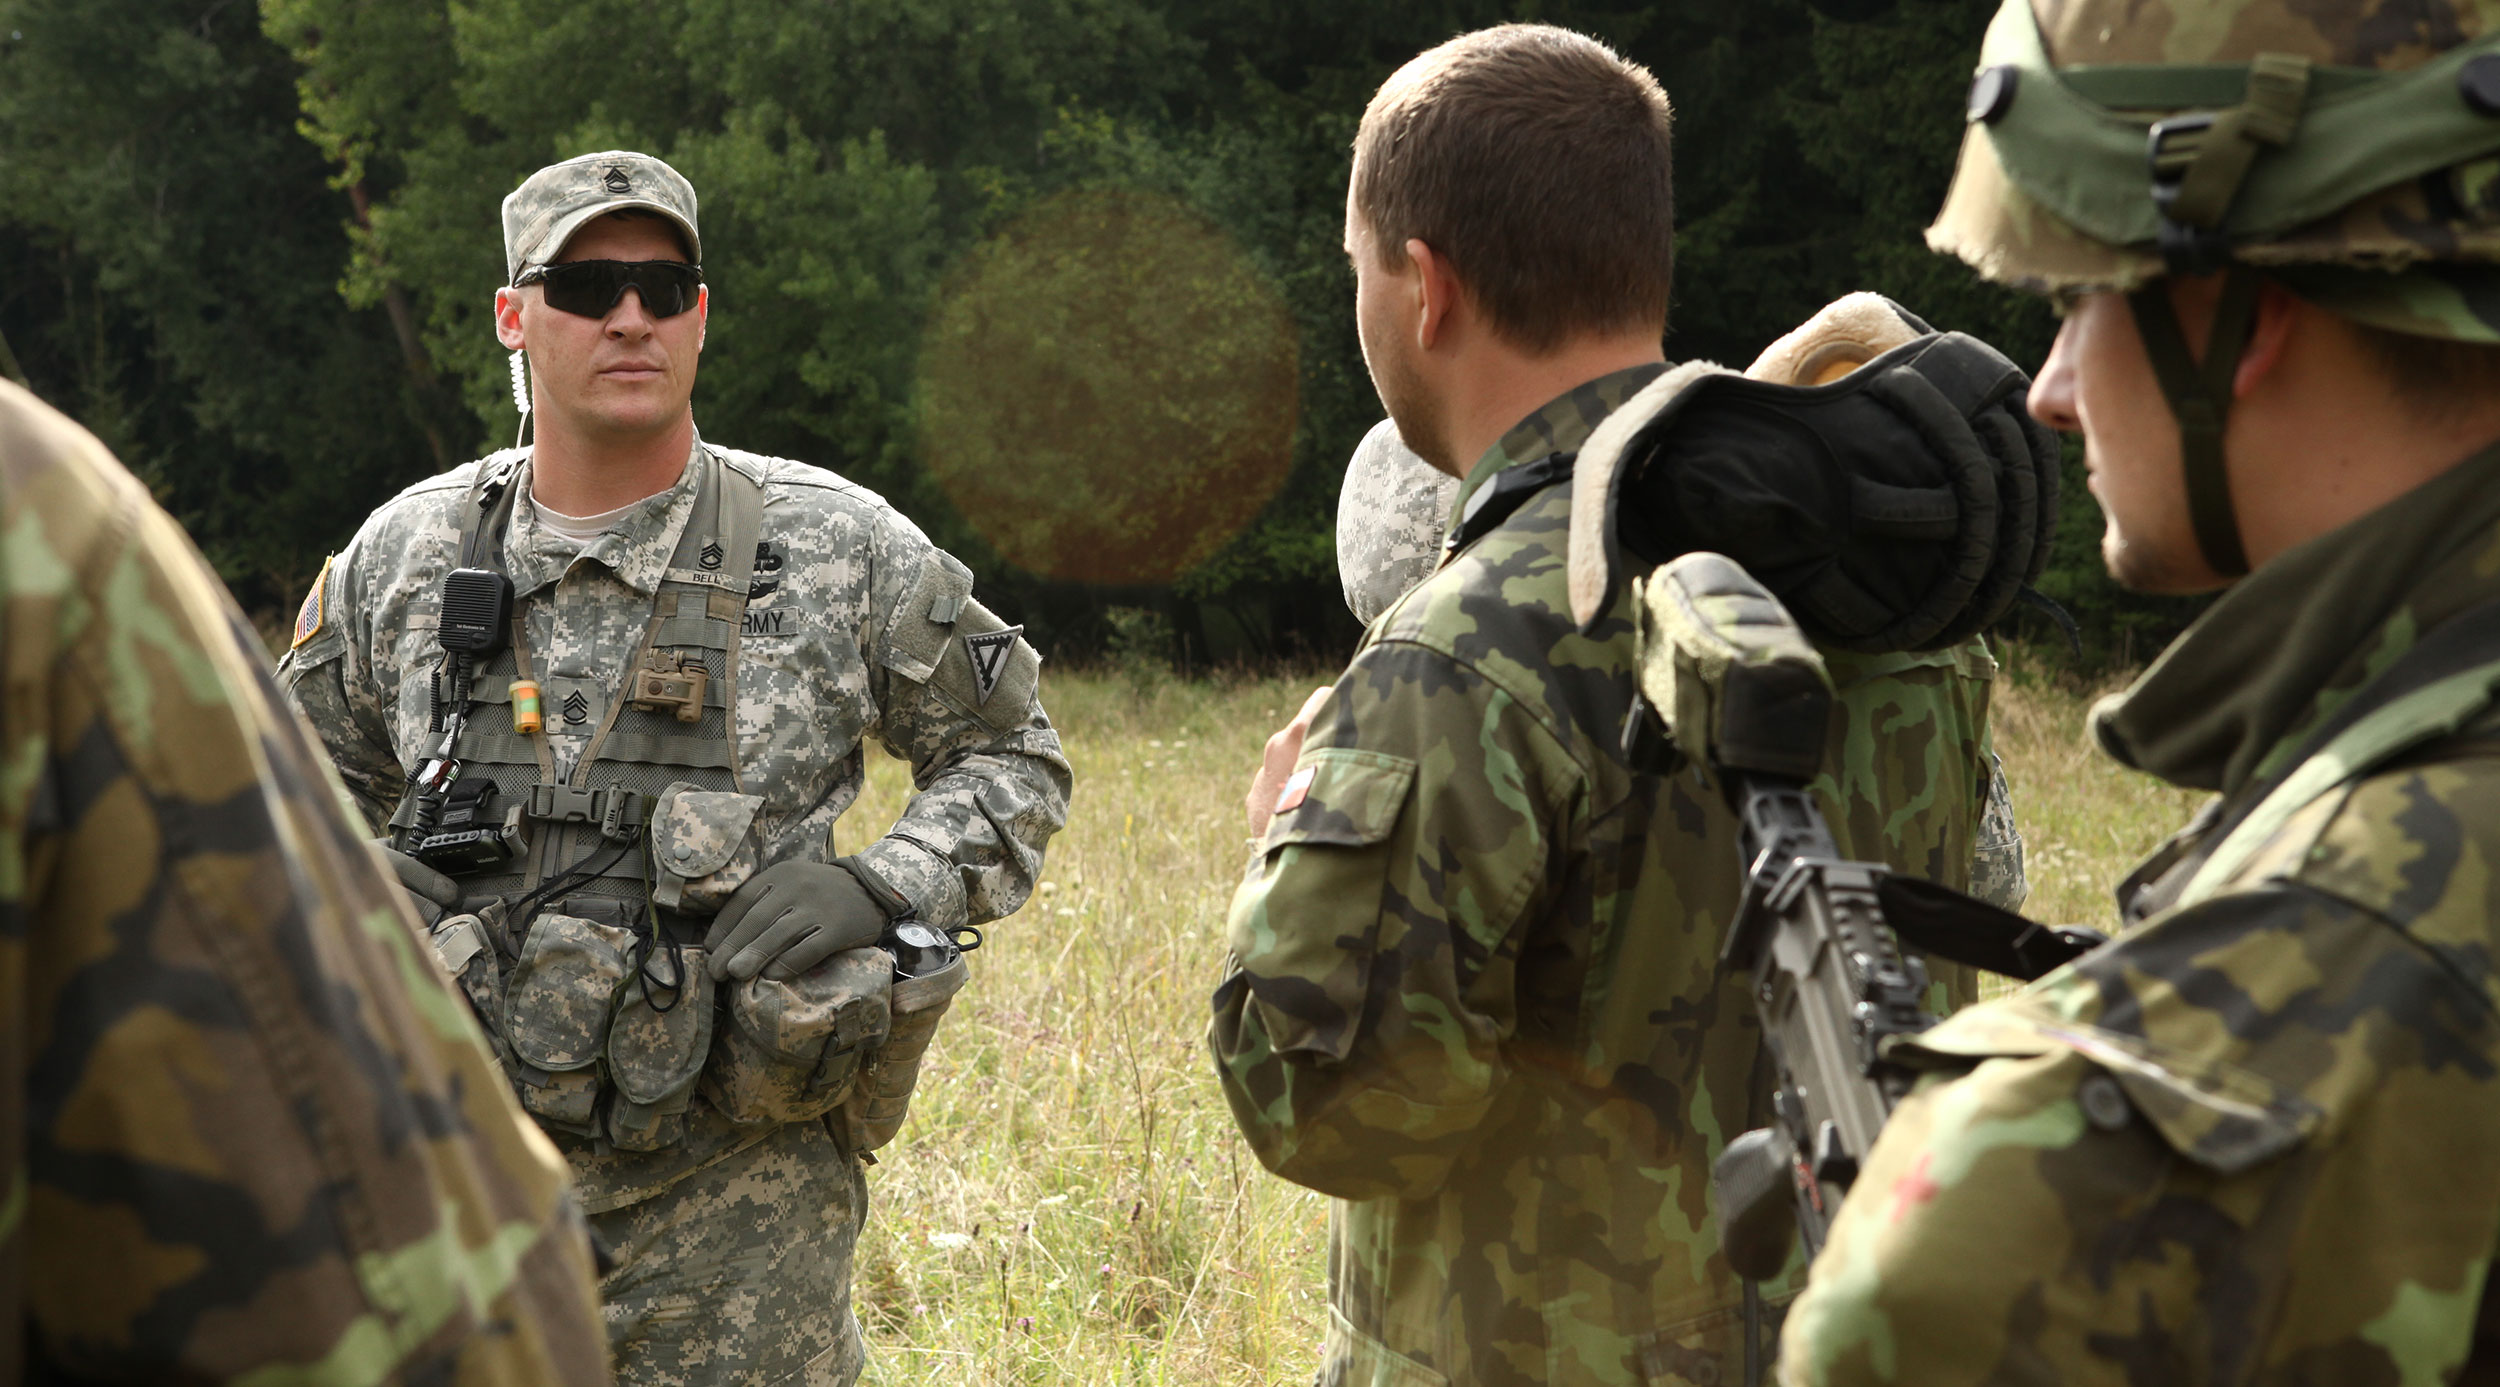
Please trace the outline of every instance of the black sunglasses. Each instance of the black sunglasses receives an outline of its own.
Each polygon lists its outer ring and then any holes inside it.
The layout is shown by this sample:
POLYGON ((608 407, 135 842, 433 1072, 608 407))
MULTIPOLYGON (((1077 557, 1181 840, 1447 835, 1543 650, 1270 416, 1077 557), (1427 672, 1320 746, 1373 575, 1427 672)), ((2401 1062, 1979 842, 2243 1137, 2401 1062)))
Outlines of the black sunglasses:
POLYGON ((654 318, 670 318, 693 306, 703 280, 701 266, 677 261, 587 260, 532 267, 513 281, 516 288, 535 283, 542 284, 545 303, 561 311, 583 317, 602 318, 615 308, 627 287, 637 291, 645 311, 654 318))

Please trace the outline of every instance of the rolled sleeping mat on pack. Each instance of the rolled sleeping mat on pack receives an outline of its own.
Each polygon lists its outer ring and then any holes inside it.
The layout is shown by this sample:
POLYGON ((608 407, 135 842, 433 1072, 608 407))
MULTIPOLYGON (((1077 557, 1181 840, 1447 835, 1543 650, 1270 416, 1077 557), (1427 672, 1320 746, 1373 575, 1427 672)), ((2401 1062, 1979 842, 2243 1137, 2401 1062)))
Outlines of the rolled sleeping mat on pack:
POLYGON ((1658 378, 1605 420, 1578 455, 1570 535, 1569 589, 1575 620, 1590 631, 1629 575, 1696 549, 1728 554, 1769 588, 1820 645, 1863 652, 1942 648, 1965 641, 2001 617, 2045 564, 2056 518, 2059 448, 2054 434, 2031 419, 2024 405, 2029 376, 1993 347, 1960 333, 1941 333, 1881 296, 1860 293, 1841 299, 1774 346, 1743 376, 1708 362, 1687 363, 1658 378))

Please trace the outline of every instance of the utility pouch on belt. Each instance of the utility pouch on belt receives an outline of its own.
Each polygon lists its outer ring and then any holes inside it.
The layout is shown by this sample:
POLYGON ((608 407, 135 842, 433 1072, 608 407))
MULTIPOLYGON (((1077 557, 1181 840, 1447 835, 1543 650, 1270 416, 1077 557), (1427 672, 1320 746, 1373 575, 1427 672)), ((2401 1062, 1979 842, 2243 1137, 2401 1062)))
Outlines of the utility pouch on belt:
POLYGON ((516 1064, 512 1072, 523 1105, 546 1124, 584 1135, 596 1135, 595 1118, 601 1083, 597 1066, 606 1052, 617 993, 631 974, 637 939, 630 930, 551 910, 537 915, 506 984, 502 1030, 516 1064))
POLYGON ((653 901, 662 909, 697 915, 715 914, 733 893, 759 870, 760 847, 753 823, 763 797, 727 791, 706 791, 679 780, 661 793, 651 820, 651 850, 656 873, 653 901))
MULTIPOLYGON (((501 1033, 504 992, 500 961, 493 941, 494 927, 478 913, 460 913, 443 916, 430 930, 430 941, 440 964, 455 982, 483 1023, 480 1027, 496 1062, 509 1075, 513 1060, 501 1033)), ((497 901, 488 907, 500 918, 502 906, 497 901)))
POLYGON ((897 951, 898 970, 912 975, 894 977, 891 993, 891 1027, 884 1045, 869 1061, 843 1114, 853 1154, 875 1151, 893 1139, 902 1124, 927 1049, 942 1018, 969 976, 964 953, 942 934, 914 921, 896 925, 889 938, 904 946, 897 951))
POLYGON ((800 976, 782 982, 761 974, 734 986, 728 997, 727 1022, 717 1039, 718 1060, 705 1071, 701 1085, 708 1099, 731 1120, 742 1123, 792 1122, 821 1116, 849 1098, 862 1055, 886 1039, 889 1027, 889 994, 893 984, 891 957, 882 948, 866 947, 841 952, 800 976))
POLYGON ((705 949, 692 945, 650 950, 637 976, 629 976, 617 992, 605 1048, 608 1078, 614 1092, 606 1110, 605 1133, 616 1147, 626 1150, 657 1150, 677 1143, 684 1137, 686 1112, 709 1054, 714 1028, 714 984, 707 973, 705 949))

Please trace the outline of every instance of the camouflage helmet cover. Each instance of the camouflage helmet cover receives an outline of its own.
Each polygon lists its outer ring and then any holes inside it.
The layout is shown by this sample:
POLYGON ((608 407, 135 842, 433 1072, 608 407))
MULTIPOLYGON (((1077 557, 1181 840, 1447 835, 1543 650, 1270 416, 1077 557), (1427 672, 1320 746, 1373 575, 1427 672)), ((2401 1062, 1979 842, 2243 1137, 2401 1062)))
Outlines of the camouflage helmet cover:
POLYGON ((2500 3, 2471 0, 2007 0, 1987 34, 1954 184, 1927 238, 1931 248, 1961 257, 1990 279, 2039 292, 2126 291, 2165 273, 2148 148, 2156 122, 2182 114, 2252 108, 2268 76, 2290 76, 2289 123, 2262 141, 2216 226, 2233 259, 2272 270, 2322 305, 2395 330, 2472 340, 2500 340, 2500 3))

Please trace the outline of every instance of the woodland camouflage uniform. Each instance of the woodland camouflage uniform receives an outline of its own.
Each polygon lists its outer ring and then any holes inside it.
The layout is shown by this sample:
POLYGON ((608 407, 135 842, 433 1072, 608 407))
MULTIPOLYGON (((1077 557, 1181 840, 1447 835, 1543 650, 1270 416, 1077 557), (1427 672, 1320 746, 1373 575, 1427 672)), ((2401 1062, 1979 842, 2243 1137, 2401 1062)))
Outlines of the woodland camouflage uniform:
MULTIPOLYGON (((2218 798, 2121 887, 2122 936, 2016 994, 1957 1014, 1899 1053, 1933 1075, 1891 1115, 1788 1322, 1780 1370, 1789 1383, 2428 1383, 2457 1380, 2474 1352, 2500 1220, 2500 787, 2500 670, 2469 668, 2365 717, 2414 658, 2489 636, 2500 614, 2500 449, 2487 450, 2362 518, 2280 554, 2233 587, 2127 691, 2094 712, 2095 738, 2119 762, 2218 798)), ((2174 69, 2199 80, 2271 52, 2313 61, 2312 91, 2368 91, 2373 74, 2429 70, 2423 107, 2477 138, 2461 66, 2500 78, 2488 6, 2008 0, 1981 63, 2021 65, 2012 110, 2081 63, 2135 82, 2174 69), (2014 56, 2038 42, 2058 70, 2014 56)), ((2240 224, 2297 170, 2304 133, 2258 159, 2230 225, 2248 239, 2230 250, 2326 306, 2379 326, 2462 341, 2500 340, 2499 120, 2459 165, 2341 189, 2344 211, 2282 230, 2240 224)), ((2154 248, 2047 210, 2056 189, 2009 176, 2051 166, 2055 147, 2016 146, 1978 120, 1933 242, 1999 279, 2051 290, 2130 290, 2165 272, 2154 248)), ((2405 156, 2391 142, 2383 159, 2344 167, 2359 178, 2405 156)), ((2327 126, 2314 101, 2298 129, 2327 126)))
POLYGON ((0 1047, 12 1075, 1 1104, 0 1381, 599 1383, 608 1380, 584 1228, 569 1199, 563 1162, 522 1116, 384 874, 341 812, 340 789, 261 668, 256 641, 185 537, 97 441, 14 386, 0 382, 0 601, 5 601, 0 807, 0 982, 13 1020, 0 1047))
MULTIPOLYGON (((1634 696, 1628 607, 1580 636, 1565 597, 1564 551, 1572 489, 1568 481, 1540 492, 1379 618, 1312 725, 1308 742, 1229 914, 1227 975, 1215 994, 1211 1044, 1234 1116, 1263 1162, 1282 1176, 1338 1197, 1331 1225, 1331 1305, 1322 1384, 1627 1384, 1732 1381, 1741 1357, 1740 1289, 1717 1253, 1707 1168, 1728 1137, 1759 1124, 1767 1092, 1751 1001, 1716 965, 1739 880, 1735 822, 1715 788, 1632 770, 1618 738, 1634 696)), ((1992 662, 1977 644, 1931 654, 1832 658, 1842 688, 1832 734, 1852 755, 1818 787, 1847 849, 1959 887, 1972 859, 1992 662)), ((1578 449, 1602 417, 1664 368, 1646 366, 1600 378, 1557 399, 1508 433, 1470 475, 1471 491, 1509 467, 1578 449)))
MULTIPOLYGON (((1336 524, 1336 548, 1342 588, 1350 611, 1367 626, 1437 569, 1461 480, 1444 473, 1405 447, 1393 420, 1384 419, 1368 432, 1349 461, 1340 494, 1336 524)), ((2007 910, 2019 910, 2028 893, 2024 845, 2000 759, 1990 749, 1989 776, 1967 889, 1971 895, 2007 910)), ((1772 370, 1785 382, 1787 362, 1765 362, 1748 371, 1772 370)))

